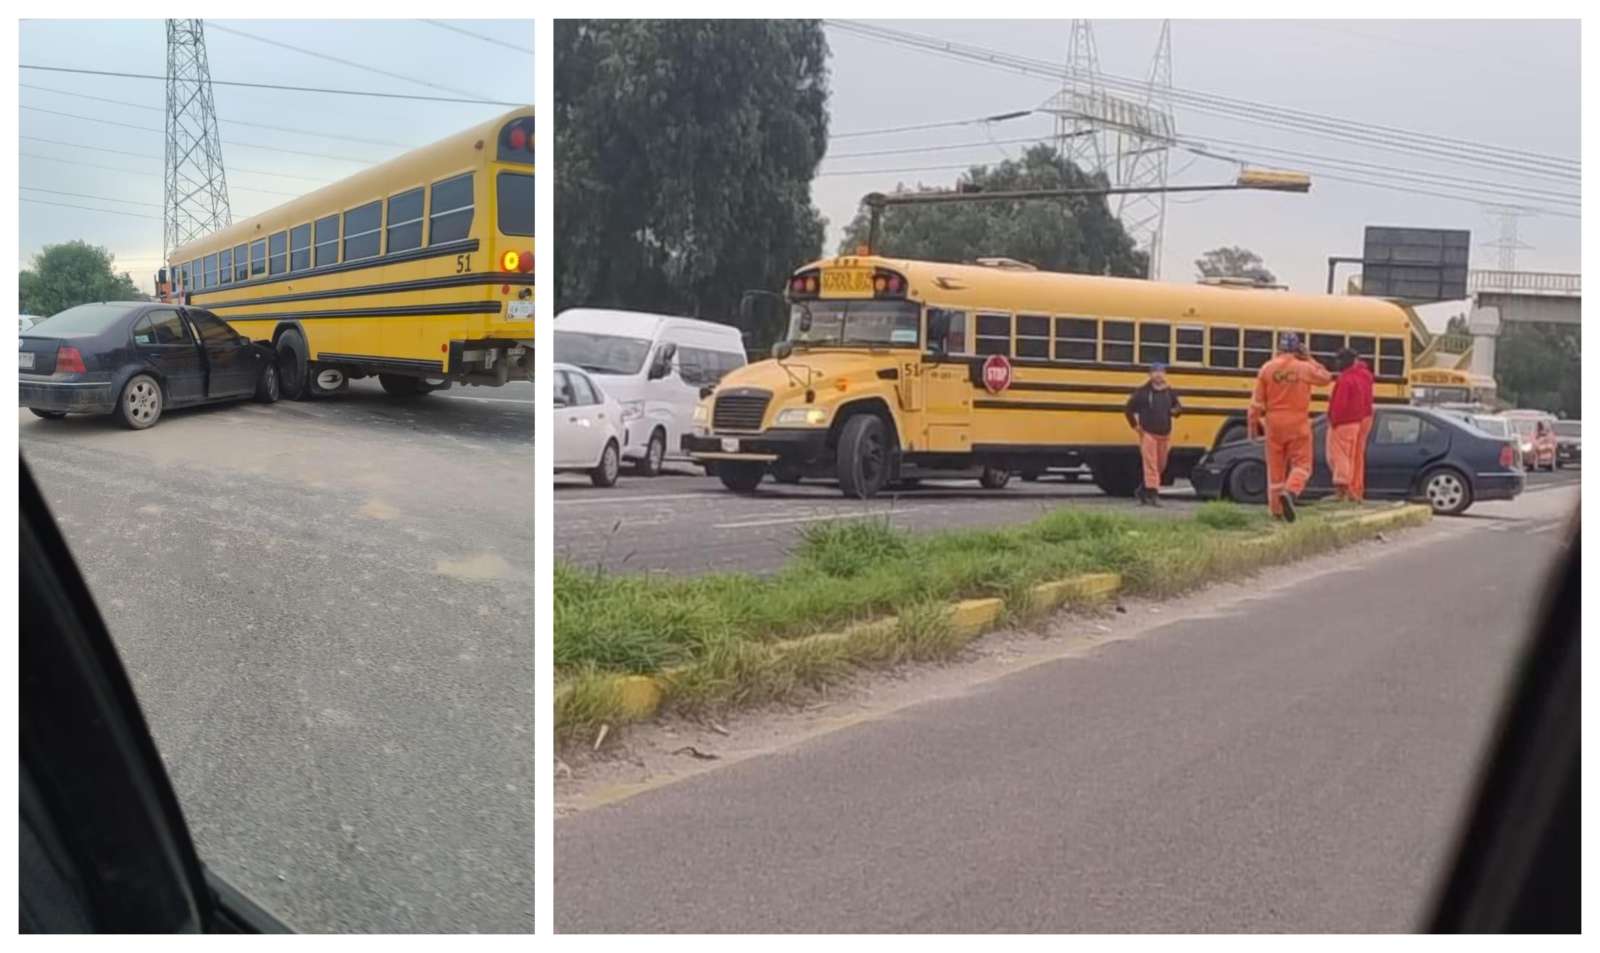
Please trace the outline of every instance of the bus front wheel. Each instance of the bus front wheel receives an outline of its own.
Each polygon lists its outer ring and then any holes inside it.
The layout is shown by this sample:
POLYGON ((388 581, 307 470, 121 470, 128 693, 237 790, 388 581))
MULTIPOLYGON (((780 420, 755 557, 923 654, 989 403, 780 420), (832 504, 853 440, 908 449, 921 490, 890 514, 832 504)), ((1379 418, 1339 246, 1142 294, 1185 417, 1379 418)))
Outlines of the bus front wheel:
POLYGON ((876 495, 888 482, 890 458, 889 440, 883 420, 874 414, 862 413, 848 419, 840 433, 837 449, 836 468, 840 489, 846 496, 867 500, 876 495))
POLYGON ((278 360, 279 388, 281 396, 293 400, 301 400, 307 398, 307 349, 304 339, 298 330, 291 329, 284 332, 278 339, 276 345, 278 360))
POLYGON ((753 493, 759 486, 766 473, 766 465, 762 463, 752 462, 722 460, 717 462, 715 469, 716 475, 727 489, 740 493, 753 493))

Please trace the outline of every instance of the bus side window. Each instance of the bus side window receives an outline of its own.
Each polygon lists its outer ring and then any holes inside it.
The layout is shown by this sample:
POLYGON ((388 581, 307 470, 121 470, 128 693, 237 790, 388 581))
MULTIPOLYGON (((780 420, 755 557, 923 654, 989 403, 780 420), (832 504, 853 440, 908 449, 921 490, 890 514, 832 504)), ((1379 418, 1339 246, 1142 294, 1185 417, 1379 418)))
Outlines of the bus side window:
POLYGON ((1210 329, 1209 367, 1236 369, 1240 367, 1240 329, 1232 327, 1214 327, 1210 329))
POLYGON ((267 246, 265 239, 250 243, 250 276, 254 277, 266 274, 267 246))
POLYGON ((232 249, 223 249, 218 254, 218 270, 219 284, 229 284, 233 278, 233 264, 232 249))
POLYGON ((1049 360, 1051 355, 1051 331, 1050 318, 1046 316, 1021 315, 1017 316, 1016 336, 1016 357, 1040 360, 1049 360))
POLYGON ((1384 337, 1380 339, 1380 350, 1378 362, 1377 376, 1382 377, 1397 378, 1405 376, 1405 342, 1403 338, 1384 337))
POLYGON ((977 315, 976 338, 976 353, 980 355, 997 354, 1010 357, 1011 349, 1011 316, 1007 314, 989 314, 981 313, 977 315))
POLYGON ((1358 358, 1366 362, 1371 369, 1376 373, 1376 338, 1372 336, 1361 336, 1353 335, 1348 338, 1348 346, 1356 353, 1358 358))
POLYGON ((308 269, 311 263, 311 224, 302 224, 289 229, 289 265, 291 273, 308 269))
POLYGON ((1092 363, 1097 360, 1098 340, 1097 322, 1091 318, 1057 317, 1054 322, 1054 360, 1092 363))
POLYGON ((1204 364, 1204 326, 1179 326, 1176 330, 1175 350, 1173 363, 1197 365, 1204 364))
POLYGON ((1157 363, 1166 364, 1170 363, 1171 326, 1165 323, 1142 322, 1139 326, 1139 352, 1138 363, 1147 365, 1157 363))
POLYGON ((1101 360, 1107 363, 1134 364, 1134 342, 1135 324, 1131 321, 1104 320, 1102 324, 1102 339, 1101 360))
POLYGON ((1314 359, 1330 370, 1335 366, 1338 352, 1346 345, 1344 335, 1313 332, 1310 336, 1309 350, 1314 359))
POLYGON ((238 282, 248 281, 249 275, 247 252, 247 245, 241 244, 233 249, 234 269, 234 280, 238 282))
POLYGON ((318 267, 337 263, 339 259, 338 255, 339 243, 339 216, 335 214, 317 220, 314 224, 314 266, 318 267))
POLYGON ((269 254, 268 261, 270 275, 277 275, 285 273, 288 269, 288 259, 287 252, 288 244, 286 231, 281 231, 270 235, 269 240, 269 254))
POLYGON ((1258 369, 1270 360, 1274 351, 1274 335, 1271 330, 1259 329, 1246 329, 1243 335, 1243 362, 1245 368, 1258 369))
POLYGON ((467 238, 470 233, 474 206, 472 173, 462 175, 434 183, 430 186, 428 245, 434 245, 467 238))
POLYGON ((949 320, 948 330, 944 342, 944 353, 950 355, 971 354, 971 349, 967 326, 967 315, 965 311, 929 307, 929 315, 939 313, 947 316, 949 320))

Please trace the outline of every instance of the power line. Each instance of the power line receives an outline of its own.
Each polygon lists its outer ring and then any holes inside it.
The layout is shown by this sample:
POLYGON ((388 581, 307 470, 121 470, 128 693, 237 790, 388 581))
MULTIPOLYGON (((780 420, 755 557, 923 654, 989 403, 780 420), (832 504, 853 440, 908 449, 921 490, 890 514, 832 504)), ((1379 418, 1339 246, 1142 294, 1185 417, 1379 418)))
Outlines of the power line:
MULTIPOLYGON (((315 158, 328 159, 366 165, 372 164, 372 160, 329 154, 287 149, 230 139, 225 144, 236 147, 256 149, 315 158)), ((165 130, 133 124, 23 105, 20 109, 63 117, 155 133, 164 134, 165 130)))
MULTIPOLYGON (((1455 162, 1572 181, 1579 176, 1579 160, 1339 118, 1173 87, 1169 93, 1174 104, 1237 121, 1294 130, 1340 141, 1360 143, 1393 151, 1419 153, 1455 162)), ((943 57, 969 61, 1057 82, 1063 73, 1059 65, 1045 61, 858 22, 828 20, 827 24, 874 40, 904 46, 943 57)), ((1099 72, 1094 78, 1105 87, 1143 96, 1145 83, 1099 72)))
POLYGON ((824 155, 824 161, 841 159, 910 154, 1016 144, 1042 142, 1041 136, 1027 136, 1010 139, 989 140, 894 149, 824 155))
POLYGON ((437 20, 425 19, 421 21, 430 25, 512 50, 521 53, 533 55, 535 50, 528 47, 524 47, 480 34, 437 20))
MULTIPOLYGON (((19 153, 22 157, 38 159, 44 161, 83 166, 121 173, 162 178, 154 173, 144 172, 123 167, 115 167, 56 157, 25 153, 19 153)), ((329 180, 311 177, 249 169, 234 168, 233 171, 252 174, 301 179, 322 184, 328 184, 329 180)), ((287 193, 234 185, 229 188, 295 198, 300 197, 301 193, 287 193)), ((20 138, 73 146, 77 148, 84 148, 83 144, 69 143, 58 143, 54 140, 34 140, 34 137, 18 137, 20 138)), ((161 157, 141 156, 147 158, 159 158, 161 157)), ((139 155, 131 153, 118 154, 139 155)))
POLYGON ((132 217, 157 221, 162 221, 161 216, 146 215, 138 213, 107 209, 21 197, 19 201, 23 203, 84 210, 107 214, 121 215, 127 217, 132 217))
POLYGON ((864 130, 830 134, 830 139, 838 139, 885 135, 939 128, 986 124, 1019 118, 1032 114, 1034 110, 1021 110, 973 119, 935 122, 880 129, 864 130))
POLYGON ((315 58, 382 76, 462 96, 474 96, 474 93, 370 66, 328 54, 318 52, 237 29, 223 26, 213 21, 208 21, 209 29, 234 35, 315 58))
MULTIPOLYGON (((385 140, 370 139, 312 130, 300 129, 219 117, 220 122, 231 125, 236 125, 317 137, 342 140, 368 144, 406 148, 408 144, 385 140)), ((37 86, 25 83, 19 85, 23 88, 55 93, 82 99, 159 112, 164 111, 159 107, 149 106, 132 102, 88 95, 70 91, 37 86)), ((21 106, 25 109, 37 107, 21 106)))
MULTIPOLYGON (((502 106, 512 108, 526 107, 527 103, 522 103, 472 98, 439 97, 426 95, 297 86, 278 84, 220 80, 212 79, 212 85, 334 95, 342 95, 416 101, 502 106)), ((165 81, 165 77, 161 75, 47 66, 32 64, 19 64, 20 69, 110 77, 165 81)))
POLYGON ((107 201, 158 208, 164 207, 159 203, 150 203, 104 196, 47 189, 37 187, 19 186, 19 190, 38 192, 87 199, 107 201))

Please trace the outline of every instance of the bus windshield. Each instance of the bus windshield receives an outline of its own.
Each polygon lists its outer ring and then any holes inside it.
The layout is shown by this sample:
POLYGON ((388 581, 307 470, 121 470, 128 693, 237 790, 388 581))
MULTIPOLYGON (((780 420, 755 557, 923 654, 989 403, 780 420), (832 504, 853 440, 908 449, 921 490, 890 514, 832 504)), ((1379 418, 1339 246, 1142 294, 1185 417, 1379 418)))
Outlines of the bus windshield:
POLYGON ((788 340, 794 343, 813 346, 850 345, 916 347, 920 340, 919 322, 920 308, 915 302, 863 300, 859 301, 820 301, 796 303, 792 306, 788 340))
POLYGON ((651 348, 651 342, 641 338, 567 331, 558 331, 554 337, 554 360, 559 363, 571 364, 591 373, 630 375, 639 373, 651 348))

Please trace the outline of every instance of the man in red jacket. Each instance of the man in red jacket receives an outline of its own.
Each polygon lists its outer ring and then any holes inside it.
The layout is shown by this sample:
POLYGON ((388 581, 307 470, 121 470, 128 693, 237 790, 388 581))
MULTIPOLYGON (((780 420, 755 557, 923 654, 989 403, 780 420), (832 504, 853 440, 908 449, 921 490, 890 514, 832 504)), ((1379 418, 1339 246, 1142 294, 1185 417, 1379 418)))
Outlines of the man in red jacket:
POLYGON ((1345 348, 1338 353, 1336 363, 1339 372, 1330 397, 1326 441, 1326 454, 1332 474, 1335 500, 1360 502, 1364 497, 1365 449, 1373 418, 1373 376, 1367 364, 1359 358, 1353 350, 1345 348))

